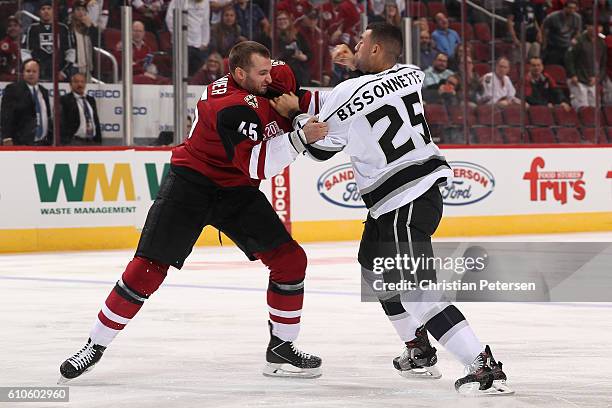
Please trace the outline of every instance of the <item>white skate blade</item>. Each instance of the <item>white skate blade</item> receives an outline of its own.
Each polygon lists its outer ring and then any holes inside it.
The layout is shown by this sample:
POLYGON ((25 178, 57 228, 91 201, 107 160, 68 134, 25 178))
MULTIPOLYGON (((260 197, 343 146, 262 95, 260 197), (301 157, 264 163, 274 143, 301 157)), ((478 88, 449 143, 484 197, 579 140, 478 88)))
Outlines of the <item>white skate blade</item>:
POLYGON ((513 395, 515 391, 508 387, 505 380, 495 380, 490 388, 483 390, 479 390, 480 383, 476 382, 468 383, 462 385, 457 391, 461 395, 469 397, 492 396, 500 396, 513 395))
POLYGON ((315 368, 309 368, 305 369, 299 368, 287 363, 272 363, 268 362, 264 367, 263 372, 263 376, 274 377, 297 378, 316 378, 322 375, 321 367, 315 368))
POLYGON ((413 379, 438 379, 442 377, 441 373, 435 365, 434 366, 419 368, 408 370, 397 370, 398 374, 404 378, 413 379))

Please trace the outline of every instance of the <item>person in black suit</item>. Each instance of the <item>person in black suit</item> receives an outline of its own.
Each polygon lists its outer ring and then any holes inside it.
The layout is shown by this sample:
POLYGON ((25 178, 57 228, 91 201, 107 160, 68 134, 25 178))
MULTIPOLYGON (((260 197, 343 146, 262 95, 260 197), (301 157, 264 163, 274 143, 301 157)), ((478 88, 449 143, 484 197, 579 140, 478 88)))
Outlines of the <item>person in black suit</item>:
POLYGON ((51 145, 53 139, 52 134, 53 130, 51 106, 49 100, 49 93, 47 89, 38 83, 39 79, 40 67, 38 61, 31 59, 24 62, 22 66, 22 72, 23 80, 10 84, 5 88, 0 107, 0 121, 2 145, 51 145))
POLYGON ((65 94, 60 98, 61 112, 61 143, 64 145, 92 145, 101 144, 102 137, 100 124, 95 99, 90 96, 85 94, 86 80, 84 74, 76 73, 71 78, 70 84, 72 92, 65 94))

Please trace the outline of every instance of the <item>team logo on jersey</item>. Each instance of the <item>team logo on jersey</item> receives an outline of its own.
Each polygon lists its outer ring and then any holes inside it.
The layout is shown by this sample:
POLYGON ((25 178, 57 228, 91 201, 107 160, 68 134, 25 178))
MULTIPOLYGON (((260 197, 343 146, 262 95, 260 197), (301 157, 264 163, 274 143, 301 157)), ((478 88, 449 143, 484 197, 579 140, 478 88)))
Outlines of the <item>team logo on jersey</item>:
POLYGON ((255 109, 257 109, 258 108, 258 104, 257 97, 251 94, 248 94, 244 99, 247 104, 255 109))
POLYGON ((365 208, 365 205, 361 199, 355 179, 355 174, 351 164, 347 163, 329 169, 320 176, 317 183, 317 189, 322 198, 335 205, 347 208, 365 208))
POLYGON ((53 37, 52 33, 48 32, 50 33, 40 33, 39 38, 40 44, 40 48, 44 51, 49 54, 52 54, 53 50, 53 37))
POLYGON ((468 162, 456 161, 458 162, 448 162, 453 170, 453 180, 441 189, 444 204, 455 206, 472 204, 483 200, 493 193, 495 186, 495 179, 492 173, 487 169, 477 164, 468 162))
POLYGON ((273 122, 269 123, 265 126, 264 133, 264 141, 268 140, 275 137, 280 134, 283 133, 276 121, 271 121, 273 122))
POLYGON ((8 51, 9 47, 9 44, 5 42, 3 43, 2 43, 1 47, 2 51, 8 51))
POLYGON ((563 205, 567 203, 569 194, 577 201, 583 201, 586 195, 584 175, 584 171, 575 170, 569 171, 537 171, 545 167, 545 160, 541 157, 535 157, 532 162, 529 171, 524 173, 523 180, 528 180, 530 185, 530 201, 548 201, 552 199, 559 202, 563 205))

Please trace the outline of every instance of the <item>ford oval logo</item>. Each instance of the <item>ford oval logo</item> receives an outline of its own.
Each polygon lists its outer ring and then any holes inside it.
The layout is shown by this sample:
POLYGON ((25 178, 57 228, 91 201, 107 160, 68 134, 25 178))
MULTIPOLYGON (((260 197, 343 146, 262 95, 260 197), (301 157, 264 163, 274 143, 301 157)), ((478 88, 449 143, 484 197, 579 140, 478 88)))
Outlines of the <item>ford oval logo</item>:
POLYGON ((494 191, 495 185, 495 180, 493 174, 485 168, 475 163, 457 161, 448 163, 453 168, 454 177, 451 183, 441 189, 444 205, 466 205, 478 202, 486 198, 494 191))
POLYGON ((355 179, 354 171, 351 164, 344 164, 332 168, 323 173, 319 178, 317 184, 318 191, 322 198, 335 205, 347 208, 365 208, 365 205, 361 199, 355 179))

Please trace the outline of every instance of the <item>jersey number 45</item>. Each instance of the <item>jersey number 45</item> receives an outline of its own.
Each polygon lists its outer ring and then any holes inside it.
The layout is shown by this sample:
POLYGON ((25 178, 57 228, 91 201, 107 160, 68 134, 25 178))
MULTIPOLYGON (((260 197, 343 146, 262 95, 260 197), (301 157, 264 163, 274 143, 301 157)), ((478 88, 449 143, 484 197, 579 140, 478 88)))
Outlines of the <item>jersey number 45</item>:
MULTIPOLYGON (((416 148, 411 137, 403 144, 397 147, 394 146, 393 141, 402 126, 404 122, 399 113, 397 108, 392 105, 386 104, 366 115, 366 117, 372 127, 379 121, 385 117, 389 118, 389 125, 378 142, 382 149, 388 164, 394 161, 416 148)), ((416 114, 414 108, 415 103, 421 104, 418 93, 414 92, 401 98, 404 103, 406 109, 410 120, 410 124, 413 128, 422 124, 423 132, 422 137, 426 145, 431 142, 431 135, 425 119, 422 113, 416 114)))

